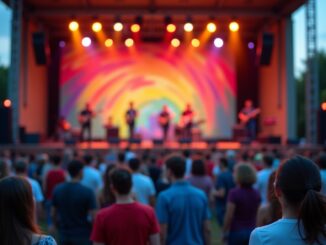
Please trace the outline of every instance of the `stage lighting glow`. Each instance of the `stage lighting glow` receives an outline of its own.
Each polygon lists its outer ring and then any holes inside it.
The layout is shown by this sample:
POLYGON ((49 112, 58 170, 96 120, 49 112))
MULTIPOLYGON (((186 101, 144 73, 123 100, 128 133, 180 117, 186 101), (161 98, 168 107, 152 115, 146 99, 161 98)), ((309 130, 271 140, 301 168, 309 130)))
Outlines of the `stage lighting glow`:
POLYGON ((177 47, 180 46, 180 40, 176 38, 175 38, 171 40, 171 44, 173 47, 177 47))
POLYGON ((216 24, 212 22, 211 22, 207 24, 206 28, 208 32, 213 33, 216 31, 216 24))
POLYGON ((59 43, 59 47, 62 48, 64 48, 66 45, 65 41, 61 40, 59 43))
POLYGON ((326 111, 326 102, 323 102, 321 105, 321 109, 324 111, 326 111))
POLYGON ((3 106, 6 108, 12 107, 11 106, 11 100, 7 99, 6 98, 3 102, 3 106))
POLYGON ((92 25, 92 29, 94 32, 98 32, 102 30, 102 24, 99 22, 94 22, 92 25))
POLYGON ((88 37, 84 37, 82 40, 82 46, 87 47, 89 47, 91 44, 91 39, 88 37))
POLYGON ((176 26, 173 24, 168 24, 166 27, 167 32, 172 33, 176 31, 176 26))
POLYGON ((184 29, 186 32, 190 32, 193 31, 193 24, 189 22, 187 22, 186 24, 185 22, 184 29))
POLYGON ((132 24, 130 28, 131 31, 135 33, 139 32, 141 28, 139 24, 132 24))
POLYGON ((111 47, 113 44, 113 40, 109 38, 110 39, 106 39, 104 44, 105 44, 106 47, 111 47))
POLYGON ((229 25, 229 27, 230 31, 235 32, 237 32, 239 29, 239 25, 236 21, 232 21, 229 25))
POLYGON ((215 37, 214 42, 215 47, 220 48, 224 45, 224 43, 222 39, 220 38, 216 38, 215 37))
POLYGON ((255 46, 253 42, 249 42, 248 45, 249 50, 250 49, 254 49, 255 46))
POLYGON ((120 22, 116 22, 113 27, 113 29, 117 32, 119 32, 123 30, 123 24, 120 22))
POLYGON ((191 43, 193 47, 199 47, 200 46, 200 42, 197 38, 193 38, 195 39, 192 39, 191 43))
POLYGON ((78 30, 79 26, 78 22, 76 21, 72 21, 69 23, 69 27, 70 31, 74 31, 73 32, 78 30))
POLYGON ((134 40, 131 38, 129 38, 125 40, 125 45, 128 47, 132 47, 134 44, 134 40))

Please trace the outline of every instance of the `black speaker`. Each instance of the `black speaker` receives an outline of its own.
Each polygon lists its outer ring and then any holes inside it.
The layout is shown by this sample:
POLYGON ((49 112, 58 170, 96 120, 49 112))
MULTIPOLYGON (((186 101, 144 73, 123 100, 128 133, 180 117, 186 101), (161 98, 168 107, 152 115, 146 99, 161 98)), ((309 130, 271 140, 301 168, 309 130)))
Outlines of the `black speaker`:
POLYGON ((274 35, 271 33, 263 33, 261 43, 260 63, 262 65, 269 65, 271 61, 271 59, 274 43, 274 35))
POLYGON ((11 135, 12 129, 12 112, 11 107, 7 108, 4 107, 0 107, 0 119, 1 117, 0 124, 0 144, 8 144, 12 143, 12 139, 11 135))
POLYGON ((320 110, 319 115, 319 143, 325 145, 326 145, 326 111, 324 110, 320 110))
POLYGON ((41 32, 34 32, 32 35, 33 45, 34 53, 36 64, 41 65, 45 65, 46 63, 46 55, 45 46, 46 42, 45 33, 41 32))

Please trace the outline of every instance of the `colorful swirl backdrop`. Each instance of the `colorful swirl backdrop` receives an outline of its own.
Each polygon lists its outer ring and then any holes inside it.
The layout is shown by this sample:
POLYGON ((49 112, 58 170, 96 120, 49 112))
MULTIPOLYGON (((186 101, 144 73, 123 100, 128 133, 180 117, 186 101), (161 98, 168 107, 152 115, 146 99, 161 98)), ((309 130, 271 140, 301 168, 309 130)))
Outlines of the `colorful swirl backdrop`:
MULTIPOLYGON (((116 48, 109 48, 92 46, 79 51, 68 45, 63 50, 63 56, 61 61, 60 98, 60 112, 75 128, 79 128, 77 116, 88 101, 95 112, 99 112, 93 120, 93 136, 98 137, 104 137, 105 133, 103 126, 109 116, 113 117, 114 124, 120 128, 120 137, 127 137, 127 127, 125 121, 125 112, 130 101, 134 102, 139 114, 137 122, 137 132, 144 138, 156 138, 161 136, 161 131, 157 121, 157 116, 164 104, 168 105, 173 116, 173 122, 178 123, 186 104, 190 102, 195 112, 195 120, 206 120, 199 127, 205 137, 229 137, 235 121, 236 86, 234 65, 226 49, 218 49, 211 47, 197 49, 186 47, 173 48, 162 44, 138 44, 131 48, 122 47, 116 48)), ((171 137, 173 137, 173 129, 171 129, 171 137)))

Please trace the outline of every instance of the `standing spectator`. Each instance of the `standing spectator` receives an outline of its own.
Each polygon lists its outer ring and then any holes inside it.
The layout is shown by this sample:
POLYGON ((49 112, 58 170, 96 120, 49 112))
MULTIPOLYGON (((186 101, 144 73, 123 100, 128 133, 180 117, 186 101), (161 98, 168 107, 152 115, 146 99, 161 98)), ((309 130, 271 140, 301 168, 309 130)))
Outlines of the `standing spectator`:
POLYGON ((322 186, 321 192, 326 196, 326 153, 322 153, 324 154, 321 154, 318 160, 318 163, 320 167, 320 172, 321 176, 322 186))
POLYGON ((132 191, 134 194, 137 200, 141 203, 149 205, 149 204, 153 206, 155 201, 155 193, 156 193, 154 185, 152 180, 147 176, 139 172, 140 168, 140 160, 137 158, 133 158, 129 160, 129 167, 131 168, 132 172, 132 191))
POLYGON ((235 186, 232 173, 230 172, 228 164, 228 160, 225 158, 221 158, 219 162, 220 164, 220 173, 218 174, 215 186, 216 191, 214 193, 216 204, 216 210, 217 220, 220 226, 223 226, 225 213, 226 209, 227 199, 229 191, 235 186))
POLYGON ((70 181, 59 185, 55 188, 53 196, 53 218, 54 222, 57 226, 61 245, 90 245, 91 243, 89 239, 91 231, 91 224, 88 218, 90 214, 91 218, 95 215, 96 203, 95 196, 92 190, 80 184, 83 173, 83 163, 77 160, 71 161, 68 166, 68 171, 70 175, 71 179, 70 181))
POLYGON ((9 168, 7 164, 4 160, 0 159, 0 179, 1 179, 9 175, 9 168))
POLYGON ((112 172, 116 167, 116 165, 112 164, 110 165, 108 165, 104 175, 103 177, 104 181, 104 185, 98 196, 98 202, 100 206, 100 208, 102 208, 110 206, 115 203, 115 197, 113 193, 111 188, 112 182, 111 176, 112 172))
POLYGON ((192 167, 192 164, 191 151, 187 149, 188 150, 184 150, 183 153, 183 155, 185 159, 186 164, 185 177, 186 177, 190 176, 192 167))
POLYGON ((100 189, 103 185, 102 178, 100 171, 93 167, 92 165, 93 161, 93 157, 90 155, 87 154, 83 156, 83 161, 84 159, 85 166, 83 170, 83 177, 81 181, 81 184, 91 189, 94 193, 95 194, 97 194, 100 189))
POLYGON ((191 176, 187 179, 192 185, 202 190, 207 194, 208 199, 213 188, 213 184, 212 180, 206 173, 205 165, 203 161, 198 159, 199 160, 194 160, 192 164, 191 176))
POLYGON ((316 164, 309 160, 300 156, 296 156, 288 160, 279 167, 276 177, 275 186, 275 192, 282 206, 283 218, 269 225, 257 228, 251 233, 250 242, 251 245, 258 245, 262 244, 267 245, 292 244, 300 245, 309 244, 326 244, 326 204, 325 197, 320 192, 322 186, 320 173, 316 164))
POLYGON ((256 223, 256 216, 259 205, 261 201, 260 195, 257 190, 251 186, 256 182, 256 173, 254 168, 249 164, 238 164, 235 168, 235 181, 237 185, 234 189, 230 190, 228 197, 227 208, 224 221, 223 232, 223 239, 227 240, 229 245, 237 245, 248 244, 249 240, 250 234, 255 227, 256 223))
POLYGON ((0 180, 0 232, 0 244, 3 245, 56 245, 55 240, 49 236, 41 235, 40 230, 36 223, 35 216, 34 203, 31 186, 30 185, 26 178, 18 177, 8 177, 0 180))
POLYGON ((173 183, 171 187, 159 194, 156 206, 156 210, 159 221, 161 225, 161 236, 162 244, 176 245, 185 244, 196 244, 201 245, 206 244, 210 244, 209 215, 209 211, 207 197, 203 191, 190 185, 190 183, 184 180, 186 165, 185 160, 179 156, 172 156, 166 160, 167 173, 168 177, 173 183))
POLYGON ((160 167, 157 166, 157 162, 155 157, 153 156, 150 157, 150 162, 148 168, 149 175, 153 182, 156 187, 156 184, 161 175, 162 171, 160 167))
POLYGON ((257 177, 257 181, 255 185, 255 187, 259 192, 261 196, 262 201, 262 205, 266 205, 267 203, 267 197, 268 185, 268 181, 270 176, 273 171, 273 166, 274 158, 270 155, 265 155, 263 158, 263 169, 258 172, 257 177))
POLYGON ((91 239, 95 245, 105 245, 103 244, 118 245, 122 244, 125 245, 159 245, 159 225, 156 219, 154 210, 150 207, 134 201, 131 193, 132 181, 132 177, 128 170, 124 169, 114 169, 111 176, 112 180, 112 190, 116 198, 116 203, 109 207, 103 209, 97 214, 92 233, 91 239))

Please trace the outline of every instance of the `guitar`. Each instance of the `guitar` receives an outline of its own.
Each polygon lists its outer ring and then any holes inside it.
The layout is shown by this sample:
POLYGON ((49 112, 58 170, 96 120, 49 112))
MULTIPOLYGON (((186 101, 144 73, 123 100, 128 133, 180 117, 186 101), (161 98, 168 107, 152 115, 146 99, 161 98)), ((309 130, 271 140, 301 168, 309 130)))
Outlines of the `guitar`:
POLYGON ((103 111, 103 109, 101 109, 95 112, 92 112, 86 115, 79 115, 78 120, 81 125, 86 123, 90 121, 93 117, 95 117, 103 111))
POLYGON ((170 116, 159 116, 158 121, 161 126, 164 126, 169 123, 170 119, 170 116))
POLYGON ((258 108, 256 109, 255 109, 248 114, 244 115, 246 114, 241 113, 239 116, 240 120, 240 124, 245 125, 250 119, 255 118, 259 113, 260 115, 261 110, 258 108))
POLYGON ((126 123, 129 124, 133 123, 135 120, 137 116, 137 112, 135 110, 134 113, 128 113, 127 111, 126 116, 126 123))

